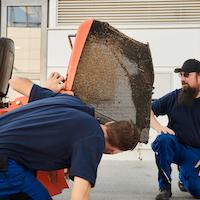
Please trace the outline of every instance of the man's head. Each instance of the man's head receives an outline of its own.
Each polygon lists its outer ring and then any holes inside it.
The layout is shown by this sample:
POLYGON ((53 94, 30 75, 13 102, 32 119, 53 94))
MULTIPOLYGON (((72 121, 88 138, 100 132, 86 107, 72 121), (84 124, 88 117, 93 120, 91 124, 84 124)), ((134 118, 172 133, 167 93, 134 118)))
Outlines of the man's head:
POLYGON ((114 122, 106 123, 105 126, 106 134, 104 135, 105 137, 105 149, 104 153, 111 154, 115 154, 124 151, 129 150, 133 150, 136 146, 139 141, 140 137, 139 131, 138 130, 133 124, 131 121, 117 121, 119 122, 114 122))
POLYGON ((182 87, 183 88, 179 95, 178 99, 178 103, 180 104, 187 105, 191 105, 193 101, 193 99, 199 97, 200 93, 200 61, 199 61, 195 59, 189 59, 184 62, 181 68, 177 68, 173 71, 175 71, 175 73, 179 73, 181 79, 182 87))

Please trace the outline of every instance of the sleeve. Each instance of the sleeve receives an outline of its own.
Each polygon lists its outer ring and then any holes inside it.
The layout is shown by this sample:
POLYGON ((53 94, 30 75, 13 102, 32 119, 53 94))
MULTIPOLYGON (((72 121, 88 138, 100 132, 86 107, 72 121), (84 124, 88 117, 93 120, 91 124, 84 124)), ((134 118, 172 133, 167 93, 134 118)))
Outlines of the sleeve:
POLYGON ((41 87, 38 85, 34 84, 32 87, 29 98, 29 101, 27 102, 30 102, 45 98, 52 97, 57 95, 58 94, 46 88, 41 87))
POLYGON ((169 115, 170 111, 171 111, 172 107, 174 104, 176 95, 176 91, 169 93, 159 99, 154 101, 152 104, 152 109, 154 113, 156 116, 163 115, 169 115))
POLYGON ((95 185, 97 174, 97 169, 101 159, 103 153, 104 147, 104 142, 102 138, 97 136, 93 136, 86 139, 81 140, 81 141, 76 143, 76 145, 74 146, 71 163, 70 172, 69 174, 71 179, 73 180, 75 176, 82 178, 89 181, 92 187, 96 186, 95 185))

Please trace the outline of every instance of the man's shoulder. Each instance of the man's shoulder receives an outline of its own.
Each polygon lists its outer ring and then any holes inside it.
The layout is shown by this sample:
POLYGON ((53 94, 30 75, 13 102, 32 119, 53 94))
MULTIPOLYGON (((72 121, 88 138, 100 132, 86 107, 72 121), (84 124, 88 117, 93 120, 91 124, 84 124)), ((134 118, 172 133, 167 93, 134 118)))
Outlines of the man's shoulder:
POLYGON ((82 139, 78 141, 79 145, 82 144, 83 144, 90 148, 95 148, 99 149, 100 153, 102 150, 103 149, 104 149, 105 142, 103 134, 101 130, 97 130, 95 131, 91 134, 87 136, 82 138, 82 139))
POLYGON ((172 95, 176 96, 180 93, 181 89, 176 89, 172 91, 171 94, 172 95))
POLYGON ((166 96, 177 96, 179 93, 181 89, 176 89, 172 91, 165 94, 163 97, 166 96))
POLYGON ((166 94, 162 97, 160 98, 163 99, 168 99, 168 101, 175 101, 177 98, 181 90, 182 89, 176 89, 166 94))
POLYGON ((104 140, 103 131, 99 129, 98 129, 94 131, 93 132, 92 134, 87 136, 87 137, 84 138, 84 140, 87 140, 91 142, 92 141, 98 141, 98 143, 102 144, 100 143, 104 142, 104 140))
POLYGON ((159 108, 162 106, 165 106, 169 108, 174 106, 175 104, 176 106, 176 102, 181 89, 176 89, 174 90, 170 92, 169 92, 163 96, 158 99, 157 98, 154 102, 153 100, 152 107, 152 108, 155 112, 156 107, 159 108))

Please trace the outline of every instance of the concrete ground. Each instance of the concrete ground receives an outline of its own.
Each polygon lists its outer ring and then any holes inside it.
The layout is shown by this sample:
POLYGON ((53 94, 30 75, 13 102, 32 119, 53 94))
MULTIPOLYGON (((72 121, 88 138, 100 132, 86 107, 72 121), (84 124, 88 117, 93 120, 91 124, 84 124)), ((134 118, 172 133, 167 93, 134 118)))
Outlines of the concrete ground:
MULTIPOLYGON (((155 199, 155 197, 158 191, 157 184, 157 170, 153 160, 144 161, 134 160, 111 160, 103 159, 99 167, 98 176, 96 187, 92 191, 91 196, 91 200, 151 200, 155 199)), ((176 166, 173 166, 173 172, 172 176, 173 178, 172 189, 173 195, 172 199, 177 200, 194 200, 190 194, 186 193, 180 192, 177 185, 177 171, 176 166)), ((65 200, 69 199, 71 189, 66 189, 63 193, 54 197, 55 200, 65 200)))

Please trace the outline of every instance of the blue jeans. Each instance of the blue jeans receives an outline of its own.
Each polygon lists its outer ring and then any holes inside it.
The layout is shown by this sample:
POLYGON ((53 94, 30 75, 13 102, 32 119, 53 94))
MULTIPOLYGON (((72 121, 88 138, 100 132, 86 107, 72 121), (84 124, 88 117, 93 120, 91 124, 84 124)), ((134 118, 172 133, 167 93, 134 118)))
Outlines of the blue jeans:
MULTIPOLYGON (((193 168, 200 159, 200 148, 195 148, 183 145, 177 140, 176 136, 167 134, 160 134, 155 140, 152 144, 152 148, 155 153, 158 168, 163 170, 169 181, 171 182, 171 164, 174 163, 180 166, 179 177, 180 180, 183 184, 186 189, 194 196, 198 198, 200 198, 200 176, 198 176, 199 169, 193 168)), ((159 173, 158 177, 159 185, 160 189, 166 189, 166 182, 161 174, 159 173)))
POLYGON ((33 174, 33 172, 25 168, 13 160, 9 159, 7 163, 7 170, 5 171, 0 171, 0 199, 7 198, 11 195, 19 192, 23 192, 27 194, 30 198, 30 200, 52 200, 52 199, 45 187, 37 180, 33 174))

